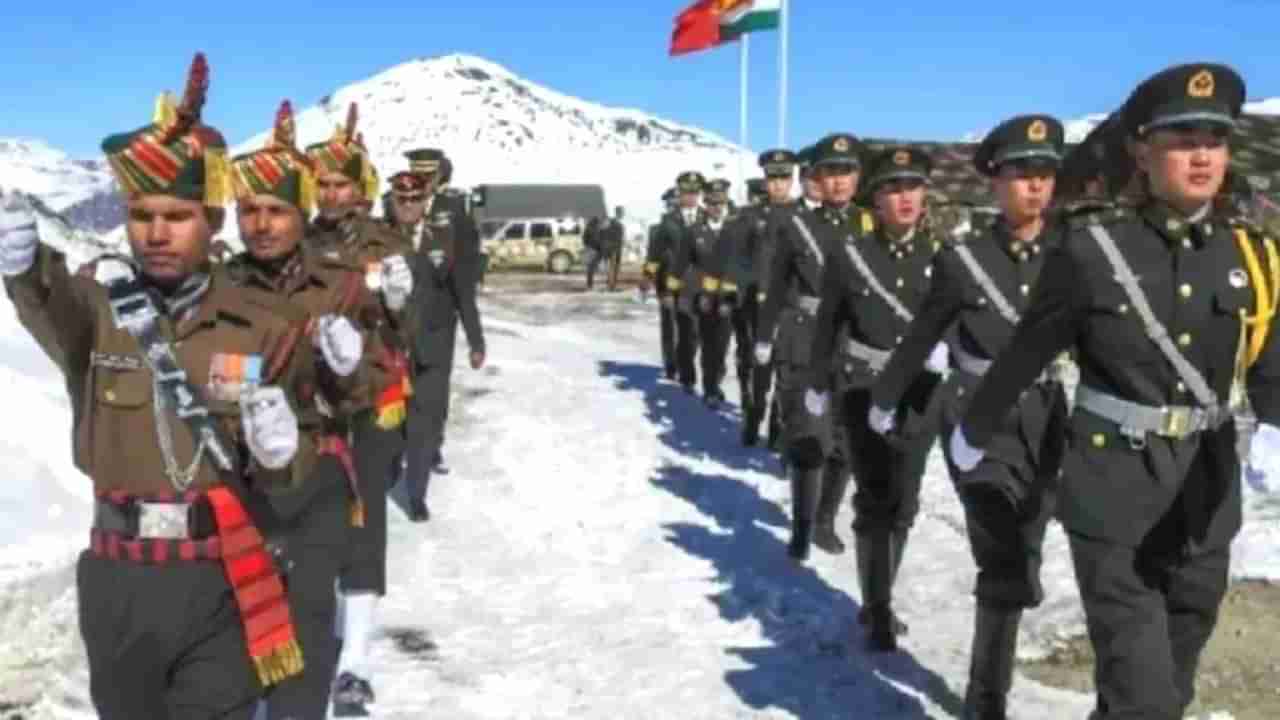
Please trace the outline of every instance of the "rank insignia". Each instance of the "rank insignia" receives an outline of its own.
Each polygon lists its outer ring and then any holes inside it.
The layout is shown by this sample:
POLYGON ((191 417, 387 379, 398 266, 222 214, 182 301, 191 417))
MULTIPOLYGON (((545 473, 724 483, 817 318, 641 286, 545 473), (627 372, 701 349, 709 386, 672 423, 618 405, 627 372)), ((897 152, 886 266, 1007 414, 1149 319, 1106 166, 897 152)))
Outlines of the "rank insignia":
POLYGON ((258 386, 262 380, 263 360, 261 355, 247 354, 217 353, 212 358, 207 389, 211 398, 225 402, 237 402, 244 392, 258 386))
POLYGON ((1209 98, 1213 96, 1215 92, 1215 79, 1212 73, 1207 68, 1197 73, 1190 78, 1188 82, 1187 91, 1188 96, 1195 98, 1209 98))

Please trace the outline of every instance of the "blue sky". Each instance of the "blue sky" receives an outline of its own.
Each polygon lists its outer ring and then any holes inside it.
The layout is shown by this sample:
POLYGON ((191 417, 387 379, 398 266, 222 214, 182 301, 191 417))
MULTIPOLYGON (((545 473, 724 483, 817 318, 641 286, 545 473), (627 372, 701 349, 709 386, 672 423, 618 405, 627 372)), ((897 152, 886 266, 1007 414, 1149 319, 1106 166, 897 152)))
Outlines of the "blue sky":
MULTIPOLYGON (((72 1, 7 4, 0 16, 0 135, 40 137, 77 156, 94 157, 102 135, 144 124, 158 90, 179 89, 193 50, 205 50, 213 67, 213 87, 206 117, 236 143, 264 127, 281 97, 303 108, 341 86, 410 59, 460 51, 488 58, 535 82, 591 101, 637 108, 738 138, 738 52, 735 46, 672 59, 666 53, 673 19, 686 0, 638 0, 606 3, 564 0, 490 0, 486 2, 257 2, 230 0, 207 4, 119 0, 113 3, 72 1)), ((1251 98, 1280 97, 1280 2, 1274 0, 1014 2, 1010 0, 979 2, 792 0, 789 144, 795 147, 836 128, 864 136, 949 140, 1021 112, 1050 112, 1066 119, 1114 107, 1140 78, 1175 62, 1204 59, 1227 62, 1245 74, 1251 98)), ((760 150, 775 143, 777 130, 777 34, 753 35, 750 69, 750 144, 760 150)))

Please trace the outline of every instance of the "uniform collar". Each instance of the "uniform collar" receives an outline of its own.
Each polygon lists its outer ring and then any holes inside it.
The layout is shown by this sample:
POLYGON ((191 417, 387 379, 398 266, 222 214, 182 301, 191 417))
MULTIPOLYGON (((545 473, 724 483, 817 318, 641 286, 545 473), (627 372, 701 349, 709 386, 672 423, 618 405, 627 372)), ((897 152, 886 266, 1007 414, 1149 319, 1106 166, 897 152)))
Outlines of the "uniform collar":
POLYGON ((1150 201, 1141 210, 1141 214, 1148 224, 1154 229, 1172 246, 1176 247, 1180 246, 1187 249, 1201 247, 1214 233, 1212 206, 1207 205, 1189 217, 1158 201, 1150 201))
POLYGON ((901 260, 910 256, 915 252, 916 246, 920 244, 918 234, 918 228, 913 227, 901 238, 894 240, 882 226, 882 229, 875 235, 880 239, 889 255, 896 260, 901 260))
POLYGON ((1046 232, 1049 227, 1048 221, 1043 224, 1039 233, 1030 240, 1023 240, 1014 235, 1003 217, 995 223, 994 232, 996 243, 1016 262, 1026 262, 1040 255, 1043 249, 1046 232))
POLYGON ((307 251, 301 243, 292 255, 280 261, 262 264, 246 252, 242 258, 248 274, 247 279, 265 290, 273 292, 290 294, 310 284, 325 285, 324 280, 318 270, 314 254, 307 251))

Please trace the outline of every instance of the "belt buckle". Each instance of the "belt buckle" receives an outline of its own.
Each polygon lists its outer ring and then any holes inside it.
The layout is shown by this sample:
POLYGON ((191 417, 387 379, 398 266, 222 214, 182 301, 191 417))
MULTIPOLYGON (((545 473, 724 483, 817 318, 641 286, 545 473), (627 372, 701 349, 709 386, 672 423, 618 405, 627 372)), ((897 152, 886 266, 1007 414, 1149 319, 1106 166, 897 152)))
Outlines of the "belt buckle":
POLYGON ((138 522, 140 538, 183 540, 190 538, 189 515, 189 503, 150 503, 138 503, 139 518, 138 522))
POLYGON ((1165 406, 1161 411, 1161 420, 1160 435, 1176 439, 1183 439, 1194 431, 1195 420, 1193 408, 1185 406, 1165 406))

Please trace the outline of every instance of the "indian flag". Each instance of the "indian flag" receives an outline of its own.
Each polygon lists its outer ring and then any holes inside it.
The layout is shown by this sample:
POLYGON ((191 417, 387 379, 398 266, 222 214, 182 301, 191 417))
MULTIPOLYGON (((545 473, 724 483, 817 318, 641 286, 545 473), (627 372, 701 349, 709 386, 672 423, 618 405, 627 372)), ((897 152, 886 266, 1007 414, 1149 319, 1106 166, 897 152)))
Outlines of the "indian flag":
POLYGON ((677 15, 670 51, 672 56, 703 50, 734 41, 746 33, 778 28, 782 0, 699 0, 677 15))
POLYGON ((775 29, 779 26, 780 7, 782 0, 725 0, 719 4, 722 8, 719 20, 721 43, 729 42, 747 33, 775 29))

